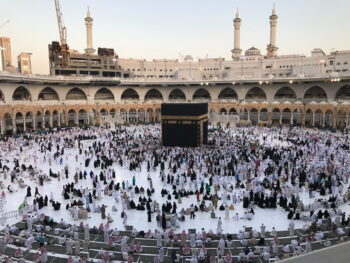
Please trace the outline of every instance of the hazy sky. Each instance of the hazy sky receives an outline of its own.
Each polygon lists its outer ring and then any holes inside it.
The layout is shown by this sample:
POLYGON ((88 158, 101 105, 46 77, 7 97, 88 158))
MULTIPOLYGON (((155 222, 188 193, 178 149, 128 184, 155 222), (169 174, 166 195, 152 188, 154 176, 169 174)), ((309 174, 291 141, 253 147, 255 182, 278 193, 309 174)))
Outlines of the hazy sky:
MULTIPOLYGON (((164 0, 61 0, 64 21, 67 28, 68 42, 70 48, 82 51, 86 48, 86 34, 84 20, 89 5, 94 21, 93 33, 94 47, 103 47, 114 48, 120 58, 179 58, 179 52, 185 55, 190 54, 195 58, 200 57, 224 57, 229 60, 231 56, 230 51, 233 47, 233 28, 232 21, 237 7, 242 18, 241 37, 241 48, 245 50, 252 46, 259 48, 265 53, 269 38, 269 18, 274 1, 276 5, 276 10, 279 17, 277 28, 277 45, 279 49, 279 54, 302 54, 309 55, 311 50, 316 47, 322 48, 327 54, 334 48, 338 50, 350 49, 349 19, 350 1, 346 0, 180 0, 174 1, 164 0)), ((12 42, 12 60, 15 65, 17 55, 23 51, 33 53, 32 62, 34 73, 48 73, 48 44, 54 40, 59 40, 59 36, 55 9, 54 0, 0 0, 0 24, 9 19, 10 23, 0 29, 0 35, 10 37, 12 42)))

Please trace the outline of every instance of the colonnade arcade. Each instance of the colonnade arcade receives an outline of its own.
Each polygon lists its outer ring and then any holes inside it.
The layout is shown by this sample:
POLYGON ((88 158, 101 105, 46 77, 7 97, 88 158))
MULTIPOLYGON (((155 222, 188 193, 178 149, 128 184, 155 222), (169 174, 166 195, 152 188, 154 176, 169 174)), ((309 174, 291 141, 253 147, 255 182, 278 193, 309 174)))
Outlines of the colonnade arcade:
POLYGON ((344 128, 349 125, 350 107, 350 79, 342 83, 304 83, 293 85, 288 83, 271 85, 256 83, 250 83, 246 85, 224 84, 208 84, 163 86, 163 87, 156 86, 134 85, 104 86, 106 87, 92 85, 62 86, 43 84, 30 85, 7 83, 0 83, 0 123, 1 133, 12 133, 49 128, 103 124, 103 121, 118 121, 118 123, 148 123, 159 122, 161 118, 160 107, 162 102, 208 102, 210 112, 221 115, 236 115, 240 125, 299 125, 309 127, 323 127, 344 128))
POLYGON ((160 121, 160 105, 143 108, 139 108, 136 104, 135 107, 126 108, 121 105, 114 107, 105 107, 101 108, 84 106, 86 107, 74 107, 61 109, 59 108, 42 109, 24 108, 18 109, 14 108, 12 112, 7 112, 1 115, 0 116, 0 126, 2 134, 17 133, 25 131, 33 131, 39 129, 68 127, 94 125, 99 125, 103 124, 102 119, 106 116, 119 116, 123 123, 154 123, 160 121))

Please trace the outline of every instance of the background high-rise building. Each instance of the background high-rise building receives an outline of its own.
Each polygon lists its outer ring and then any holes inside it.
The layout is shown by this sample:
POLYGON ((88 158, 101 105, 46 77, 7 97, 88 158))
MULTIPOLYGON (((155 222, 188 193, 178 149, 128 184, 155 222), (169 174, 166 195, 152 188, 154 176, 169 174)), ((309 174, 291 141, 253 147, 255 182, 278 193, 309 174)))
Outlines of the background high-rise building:
POLYGON ((2 59, 1 64, 2 62, 2 69, 6 71, 14 72, 16 67, 12 66, 11 47, 11 42, 9 37, 0 37, 0 43, 2 59))
POLYGON ((31 62, 31 53, 22 52, 21 54, 17 56, 18 66, 18 71, 22 74, 30 74, 32 73, 31 62))

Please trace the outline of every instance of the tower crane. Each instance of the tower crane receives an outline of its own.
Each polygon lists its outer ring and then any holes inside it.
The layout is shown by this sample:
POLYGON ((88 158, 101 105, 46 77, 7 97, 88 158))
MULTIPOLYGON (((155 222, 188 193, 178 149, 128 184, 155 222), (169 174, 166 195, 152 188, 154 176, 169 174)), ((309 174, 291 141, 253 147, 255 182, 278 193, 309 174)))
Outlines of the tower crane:
POLYGON ((60 4, 59 0, 54 0, 55 2, 56 12, 58 25, 60 37, 61 45, 63 45, 67 44, 66 27, 64 25, 62 14, 60 6, 60 4))
POLYGON ((6 24, 10 22, 10 20, 5 21, 4 23, 0 24, 0 28, 1 28, 6 25, 6 24))
POLYGON ((60 63, 59 63, 61 67, 65 67, 67 64, 68 50, 67 39, 66 28, 64 25, 62 13, 59 0, 54 0, 55 4, 57 19, 60 37, 61 46, 60 44, 61 53, 58 57, 60 61, 60 63))

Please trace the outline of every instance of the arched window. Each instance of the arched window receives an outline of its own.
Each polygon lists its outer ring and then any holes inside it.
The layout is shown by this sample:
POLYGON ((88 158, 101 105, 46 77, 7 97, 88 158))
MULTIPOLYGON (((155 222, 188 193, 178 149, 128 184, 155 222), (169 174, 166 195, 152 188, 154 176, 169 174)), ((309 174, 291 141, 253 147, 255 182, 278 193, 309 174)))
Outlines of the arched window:
POLYGON ((201 88, 197 90, 196 91, 193 96, 193 100, 210 100, 211 98, 210 94, 209 93, 206 89, 202 88, 201 88))
POLYGON ((172 90, 169 96, 169 100, 181 100, 185 101, 186 99, 186 97, 183 91, 179 89, 176 89, 172 90))
POLYGON ((113 93, 108 89, 106 88, 102 88, 98 90, 95 95, 94 99, 97 100, 102 100, 107 101, 105 100, 114 101, 114 97, 113 93))
POLYGON ((18 87, 14 92, 12 98, 15 101, 29 101, 31 100, 31 96, 29 92, 26 88, 21 86, 22 87, 18 87))
POLYGON ((59 97, 56 91, 53 89, 49 87, 44 88, 39 94, 38 99, 39 100, 59 100, 59 97))
POLYGON ((66 96, 66 100, 87 100, 87 96, 86 95, 81 89, 77 88, 74 88, 72 89, 68 92, 66 96))
POLYGON ((264 91, 260 88, 258 87, 254 87, 250 89, 246 95, 245 99, 248 100, 266 100, 266 95, 264 91))
POLYGON ((124 91, 123 92, 121 96, 121 99, 124 100, 139 100, 139 96, 137 92, 133 89, 131 88, 129 88, 124 91))

